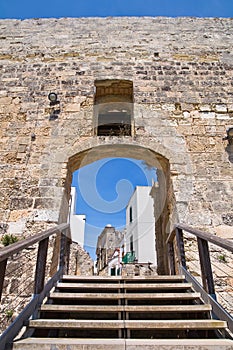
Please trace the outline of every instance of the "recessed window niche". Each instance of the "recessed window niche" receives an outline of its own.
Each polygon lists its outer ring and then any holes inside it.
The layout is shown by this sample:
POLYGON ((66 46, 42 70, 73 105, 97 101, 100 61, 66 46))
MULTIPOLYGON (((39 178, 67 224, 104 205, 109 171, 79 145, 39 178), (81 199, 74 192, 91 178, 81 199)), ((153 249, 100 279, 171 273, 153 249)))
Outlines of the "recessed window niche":
POLYGON ((96 136, 132 136, 133 124, 133 83, 128 80, 114 80, 96 80, 95 83, 94 115, 94 128, 96 136))

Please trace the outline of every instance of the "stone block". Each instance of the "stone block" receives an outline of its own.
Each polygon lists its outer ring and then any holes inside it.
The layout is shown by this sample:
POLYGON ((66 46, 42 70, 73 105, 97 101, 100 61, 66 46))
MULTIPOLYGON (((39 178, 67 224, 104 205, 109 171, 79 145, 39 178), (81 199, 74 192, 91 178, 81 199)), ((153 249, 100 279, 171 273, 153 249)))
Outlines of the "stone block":
POLYGON ((21 235, 24 232, 26 224, 26 219, 20 219, 20 220, 13 222, 9 222, 8 231, 11 234, 21 235))
POLYGON ((11 210, 16 210, 27 209, 32 208, 33 202, 33 198, 22 197, 18 197, 14 198, 15 197, 11 198, 10 207, 11 210))
POLYGON ((53 159, 55 163, 63 163, 65 162, 67 158, 66 154, 63 153, 65 152, 57 152, 56 154, 55 152, 53 156, 55 157, 53 159))
POLYGON ((80 110, 80 104, 76 103, 71 103, 67 104, 64 108, 64 111, 66 112, 70 112, 72 113, 81 111, 80 110))
POLYGON ((192 111, 190 112, 190 116, 193 118, 200 118, 200 116, 201 116, 199 111, 197 110, 192 111))
POLYGON ((0 97, 0 105, 4 105, 7 106, 11 104, 12 100, 12 98, 10 97, 0 97))
POLYGON ((190 117, 190 113, 188 111, 184 111, 186 112, 183 112, 183 117, 186 119, 190 117))
POLYGON ((215 231, 217 236, 223 238, 232 240, 233 238, 233 227, 231 226, 223 225, 221 225, 217 227, 216 226, 215 231))
POLYGON ((45 198, 35 198, 34 207, 36 209, 56 209, 57 203, 55 198, 47 198, 43 197, 45 198))
POLYGON ((52 210, 46 209, 48 210, 40 209, 38 209, 33 212, 34 221, 54 222, 58 222, 59 216, 59 212, 54 210, 52 210))
POLYGON ((227 112, 227 105, 223 104, 218 104, 216 105, 215 106, 215 111, 219 113, 227 112))
POLYGON ((209 211, 204 212, 203 210, 202 212, 198 213, 191 213, 187 218, 187 225, 189 225, 195 227, 202 227, 211 226, 212 222, 212 219, 209 211))
POLYGON ((227 120, 231 119, 231 118, 229 114, 217 113, 216 115, 216 119, 219 120, 227 120))
POLYGON ((28 210, 12 210, 10 214, 9 221, 14 222, 15 222, 23 218, 25 218, 29 216, 30 211, 28 210))
POLYGON ((214 112, 210 112, 204 111, 206 112, 200 112, 200 117, 203 119, 215 119, 216 116, 214 112))
POLYGON ((25 158, 26 154, 27 153, 22 153, 18 152, 16 156, 17 160, 21 160, 25 158))
POLYGON ((200 111, 203 112, 211 112, 212 109, 211 105, 200 105, 200 111))
POLYGON ((26 151, 26 149, 27 145, 20 144, 18 147, 18 153, 25 153, 26 151))
POLYGON ((164 104, 162 105, 162 109, 164 109, 164 110, 172 112, 176 110, 175 105, 176 104, 164 104))
POLYGON ((229 112, 233 112, 233 104, 228 104, 227 107, 227 111, 229 112))
MULTIPOLYGON (((233 213, 229 213, 225 214, 226 213, 222 214, 223 223, 226 225, 231 226, 232 228, 232 236, 233 234, 233 213)), ((233 236, 232 237, 233 239, 233 236)))

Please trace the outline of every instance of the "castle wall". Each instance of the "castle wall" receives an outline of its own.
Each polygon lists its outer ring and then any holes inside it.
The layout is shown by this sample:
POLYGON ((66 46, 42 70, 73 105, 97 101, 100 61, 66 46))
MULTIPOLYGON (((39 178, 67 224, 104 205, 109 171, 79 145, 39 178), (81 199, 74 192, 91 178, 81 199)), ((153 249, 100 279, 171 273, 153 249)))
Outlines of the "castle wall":
POLYGON ((0 137, 1 174, 0 187, 0 215, 1 231, 21 235, 36 232, 52 223, 66 221, 72 171, 90 161, 109 155, 141 157, 162 169, 169 168, 169 179, 175 201, 175 219, 200 228, 209 228, 212 232, 227 235, 232 233, 233 217, 233 170, 231 149, 223 139, 228 128, 233 126, 233 81, 232 77, 233 59, 233 20, 212 18, 124 18, 80 18, 16 20, 0 20, 0 118, 1 122, 0 137), (132 136, 99 137, 94 134, 94 83, 95 79, 127 79, 133 82, 134 115, 132 136), (59 104, 51 107, 47 97, 50 91, 58 94, 59 104))

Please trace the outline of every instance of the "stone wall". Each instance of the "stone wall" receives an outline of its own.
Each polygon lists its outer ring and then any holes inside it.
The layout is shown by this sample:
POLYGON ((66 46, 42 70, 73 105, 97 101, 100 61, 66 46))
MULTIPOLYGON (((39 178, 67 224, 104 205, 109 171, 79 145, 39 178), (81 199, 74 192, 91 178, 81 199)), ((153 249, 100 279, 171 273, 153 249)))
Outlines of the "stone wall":
POLYGON ((167 196, 174 198, 175 204, 169 213, 170 225, 177 220, 228 237, 232 236, 233 214, 233 167, 229 157, 230 149, 224 139, 228 127, 233 127, 233 81, 232 77, 233 59, 233 19, 169 18, 132 18, 104 18, 8 20, 0 20, 0 116, 1 120, 0 139, 1 158, 0 203, 0 215, 1 231, 19 235, 31 234, 52 223, 66 221, 72 172, 87 163, 105 156, 130 156, 145 160, 161 169, 169 169, 165 175, 173 192, 167 196), (133 81, 134 115, 132 136, 110 137, 99 137, 94 135, 94 83, 96 79, 125 79, 133 81), (59 104, 51 106, 47 97, 50 91, 58 93, 59 104))
POLYGON ((84 249, 77 243, 73 242, 70 248, 70 253, 69 270, 69 274, 81 276, 79 275, 92 276, 93 276, 94 272, 94 263, 90 256, 88 252, 84 249))

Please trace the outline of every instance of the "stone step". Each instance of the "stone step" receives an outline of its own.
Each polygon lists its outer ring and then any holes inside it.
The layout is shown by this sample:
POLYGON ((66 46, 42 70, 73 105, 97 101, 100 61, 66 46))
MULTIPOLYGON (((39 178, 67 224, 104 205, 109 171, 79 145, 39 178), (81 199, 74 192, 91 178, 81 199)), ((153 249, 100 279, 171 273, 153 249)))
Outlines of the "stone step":
POLYGON ((49 304, 45 304, 41 306, 41 311, 52 312, 94 312, 92 313, 101 312, 109 313, 114 312, 135 312, 133 313, 142 312, 179 313, 186 313, 207 312, 212 310, 211 305, 207 304, 199 305, 142 305, 144 306, 139 305, 135 306, 133 305, 127 306, 129 305, 115 306, 111 306, 79 305, 63 305, 49 304))
POLYGON ((206 330, 223 329, 227 328, 227 323, 224 321, 206 319, 208 320, 153 320, 147 321, 143 320, 137 321, 107 320, 109 321, 99 320, 76 320, 70 319, 66 320, 54 319, 38 319, 29 321, 29 326, 32 328, 46 328, 53 329, 55 328, 60 330, 63 329, 96 329, 106 330, 119 329, 123 329, 123 328, 135 330, 143 329, 174 330, 206 330))
POLYGON ((144 350, 187 350, 193 349, 208 350, 230 350, 233 342, 223 339, 219 342, 218 336, 224 333, 228 323, 222 321, 209 319, 207 313, 211 312, 211 306, 207 304, 201 304, 201 297, 200 293, 192 291, 192 284, 185 282, 183 276, 154 276, 148 280, 143 277, 129 278, 92 276, 94 277, 64 276, 61 283, 59 282, 49 297, 48 304, 43 304, 40 309, 42 318, 29 321, 28 333, 32 337, 15 342, 12 350, 46 350, 50 349, 63 350, 144 350), (210 337, 215 339, 201 339, 210 337))
POLYGON ((183 275, 162 275, 143 277, 145 276, 138 276, 132 277, 124 276, 83 276, 69 275, 65 275, 62 277, 62 281, 83 281, 87 283, 100 282, 111 283, 114 281, 124 282, 124 281, 137 283, 138 282, 149 283, 154 281, 157 282, 176 282, 180 281, 181 282, 185 280, 185 276, 183 275))
POLYGON ((51 299, 70 299, 74 300, 83 299, 90 299, 101 300, 99 299, 109 300, 118 299, 116 300, 123 299, 140 300, 148 299, 152 300, 159 299, 166 300, 170 299, 175 300, 189 300, 196 299, 200 298, 200 293, 144 293, 65 293, 53 292, 49 295, 51 299))
POLYGON ((128 284, 126 280, 124 283, 102 283, 97 285, 96 283, 67 283, 69 282, 64 283, 61 282, 57 284, 57 288, 62 290, 63 289, 77 289, 75 290, 84 289, 105 289, 107 293, 109 289, 126 289, 124 290, 133 289, 144 289, 142 290, 149 289, 157 290, 182 289, 189 289, 193 286, 192 285, 191 283, 145 283, 138 284, 132 283, 128 284))
POLYGON ((102 320, 75 320, 67 319, 63 320, 57 319, 36 319, 38 320, 33 320, 29 321, 29 327, 34 328, 46 328, 53 329, 55 328, 60 330, 63 329, 104 329, 108 330, 117 329, 122 329, 125 327, 124 322, 123 320, 106 320, 108 321, 102 320))
POLYGON ((125 339, 91 339, 57 338, 28 338, 14 343, 13 350, 50 350, 54 349, 59 350, 115 350, 126 350, 125 343, 125 339))
POLYGON ((70 349, 75 350, 162 350, 160 349, 167 350, 233 350, 233 341, 224 339, 195 339, 195 341, 192 339, 96 339, 52 338, 28 338, 14 343, 13 350, 46 350, 51 349, 62 350, 66 350, 70 349))
POLYGON ((223 329, 227 328, 227 322, 223 321, 207 319, 205 320, 152 320, 148 321, 144 320, 136 321, 132 320, 123 322, 125 323, 125 328, 137 330, 138 329, 155 329, 178 330, 184 330, 188 329, 189 330, 193 329, 198 330, 223 329))

